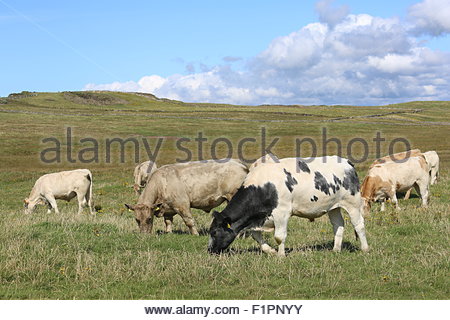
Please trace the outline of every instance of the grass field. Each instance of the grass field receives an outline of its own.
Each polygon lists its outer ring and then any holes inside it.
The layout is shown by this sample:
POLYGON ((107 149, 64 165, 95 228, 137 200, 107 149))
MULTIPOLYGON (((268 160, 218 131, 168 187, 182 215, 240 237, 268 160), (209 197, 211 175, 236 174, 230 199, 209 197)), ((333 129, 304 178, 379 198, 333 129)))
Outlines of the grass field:
MULTIPOLYGON (((140 94, 103 92, 75 93, 24 93, 0 99, 0 299, 449 299, 450 175, 450 102, 415 102, 385 106, 245 106, 183 103, 140 94), (363 138, 368 142, 367 159, 356 165, 361 181, 378 148, 373 140, 379 132, 385 140, 380 145, 380 155, 388 154, 389 144, 396 138, 406 139, 413 148, 438 151, 441 159, 441 180, 431 187, 431 199, 428 209, 419 208, 419 197, 399 201, 403 210, 396 213, 389 204, 382 214, 375 205, 366 221, 367 236, 371 251, 367 254, 361 253, 349 222, 345 231, 343 252, 332 253, 333 228, 325 216, 312 223, 295 217, 290 220, 287 242, 288 256, 284 259, 262 254, 253 239, 238 239, 232 245, 231 253, 218 257, 206 253, 211 216, 195 209, 193 213, 202 236, 191 236, 179 217, 175 217, 173 234, 163 234, 163 220, 157 218, 154 235, 140 234, 132 214, 125 210, 123 203, 135 203, 136 197, 131 187, 135 152, 132 144, 127 144, 124 163, 119 162, 120 149, 114 145, 110 163, 106 163, 106 138, 135 138, 139 143, 140 161, 147 159, 143 138, 154 152, 158 137, 164 137, 157 158, 158 165, 173 163, 178 158, 184 159, 187 154, 175 146, 179 138, 190 138, 183 146, 191 151, 193 160, 199 158, 198 145, 194 140, 200 131, 208 140, 204 143, 203 158, 210 158, 212 140, 224 137, 231 140, 235 158, 238 142, 247 137, 255 138, 255 143, 245 143, 242 154, 248 159, 261 156, 262 130, 266 132, 267 146, 275 137, 279 139, 272 151, 280 157, 296 156, 295 139, 309 137, 317 143, 317 155, 337 153, 338 144, 330 141, 323 150, 322 128, 327 130, 327 138, 339 138, 343 148, 342 155, 347 157, 347 147, 352 138, 363 138), (47 214, 45 208, 39 208, 31 216, 23 213, 22 203, 40 174, 73 168, 90 168, 94 177, 94 202, 102 209, 93 216, 76 214, 76 201, 59 203, 61 214, 47 214), (41 141, 52 136, 61 142, 61 162, 44 164, 39 157, 42 151, 55 145, 41 141), (86 138, 95 138, 99 143, 98 161, 83 163, 78 159, 95 160, 94 144, 86 138), (67 161, 68 143, 75 162, 67 161), (67 141, 67 127, 72 131, 72 142, 67 141)), ((351 155, 357 159, 365 157, 362 145, 354 142, 351 155)), ((218 143, 217 157, 228 153, 226 145, 218 143)), ((313 150, 306 143, 301 156, 310 156, 313 150)), ((404 144, 396 143, 393 151, 403 151, 404 144)), ((271 235, 266 234, 269 244, 276 245, 271 235)))

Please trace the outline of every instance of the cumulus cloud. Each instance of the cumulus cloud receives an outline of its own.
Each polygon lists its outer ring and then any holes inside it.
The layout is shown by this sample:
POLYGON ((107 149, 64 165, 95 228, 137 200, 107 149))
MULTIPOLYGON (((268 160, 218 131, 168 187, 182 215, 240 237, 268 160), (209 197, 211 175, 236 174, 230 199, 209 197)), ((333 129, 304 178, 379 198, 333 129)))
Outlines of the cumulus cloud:
POLYGON ((439 36, 445 34, 450 33, 450 0, 426 0, 410 7, 408 14, 412 22, 415 26, 414 31, 418 34, 429 34, 435 36, 439 36))
MULTIPOLYGON (((85 87, 86 90, 98 89, 103 90, 135 91, 150 92, 160 97, 193 102, 210 102, 240 104, 352 104, 366 105, 390 103, 414 100, 450 100, 450 53, 431 50, 411 34, 411 26, 396 18, 382 18, 364 14, 338 14, 339 19, 321 18, 321 22, 309 24, 290 34, 275 39, 257 56, 242 61, 244 66, 239 70, 232 69, 234 65, 226 62, 233 62, 234 58, 224 59, 225 64, 184 75, 176 74, 165 78, 157 75, 143 77, 136 82, 132 81, 99 85, 90 84, 85 87)), ((329 10, 330 1, 325 1, 325 8, 323 12, 329 10)), ((420 3, 425 5, 429 0, 420 3)))

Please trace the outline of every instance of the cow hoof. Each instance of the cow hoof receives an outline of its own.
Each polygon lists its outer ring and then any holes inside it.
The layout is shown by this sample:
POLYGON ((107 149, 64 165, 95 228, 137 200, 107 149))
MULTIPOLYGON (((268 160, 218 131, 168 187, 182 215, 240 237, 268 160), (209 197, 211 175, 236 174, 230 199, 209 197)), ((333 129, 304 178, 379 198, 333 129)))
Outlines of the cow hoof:
POLYGON ((362 247, 361 250, 362 252, 367 253, 371 250, 370 249, 367 245, 367 247, 362 247))
POLYGON ((274 249, 267 244, 263 244, 261 247, 262 252, 267 253, 265 254, 273 255, 277 254, 277 250, 274 249))

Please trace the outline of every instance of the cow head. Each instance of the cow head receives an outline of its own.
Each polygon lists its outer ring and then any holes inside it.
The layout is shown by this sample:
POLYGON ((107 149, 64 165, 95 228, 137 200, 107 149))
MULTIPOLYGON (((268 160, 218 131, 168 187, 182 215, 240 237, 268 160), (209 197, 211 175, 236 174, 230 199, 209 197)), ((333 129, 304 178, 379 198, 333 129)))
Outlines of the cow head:
POLYGON ((38 201, 36 200, 33 201, 33 200, 30 201, 27 197, 25 200, 24 198, 24 203, 25 213, 28 214, 32 213, 34 210, 37 203, 38 205, 38 201))
POLYGON ((231 222, 229 218, 223 216, 218 212, 214 210, 213 215, 214 219, 213 220, 210 229, 210 237, 208 247, 208 252, 212 254, 219 254, 229 247, 236 237, 236 233, 232 230, 231 226, 231 222))
POLYGON ((135 215, 135 219, 139 227, 141 233, 142 232, 152 233, 153 219, 154 217, 153 212, 149 206, 145 204, 130 205, 126 204, 125 205, 127 209, 134 211, 135 215))
POLYGON ((370 215, 371 205, 372 201, 369 199, 362 197, 363 203, 363 216, 365 217, 369 215, 370 215))

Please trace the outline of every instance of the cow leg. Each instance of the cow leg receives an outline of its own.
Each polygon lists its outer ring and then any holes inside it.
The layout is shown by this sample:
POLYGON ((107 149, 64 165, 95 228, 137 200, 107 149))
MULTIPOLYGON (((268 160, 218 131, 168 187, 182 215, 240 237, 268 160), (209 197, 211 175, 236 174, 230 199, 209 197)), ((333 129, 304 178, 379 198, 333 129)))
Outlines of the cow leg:
POLYGON ((333 251, 338 252, 340 252, 342 247, 342 243, 344 230, 344 221, 341 214, 340 208, 336 208, 328 212, 328 214, 330 221, 333 226, 334 238, 334 244, 333 251))
POLYGON ((365 252, 369 251, 369 248, 366 237, 364 223, 364 219, 358 207, 354 207, 350 209, 346 209, 350 217, 350 220, 360 241, 361 249, 364 253, 365 252))
POLYGON ((251 231, 251 235, 254 240, 258 242, 262 251, 263 252, 269 254, 275 254, 277 251, 269 246, 265 241, 263 238, 262 233, 261 231, 251 231))
POLYGON ((427 207, 428 203, 429 193, 429 187, 428 182, 419 182, 414 185, 414 187, 416 190, 416 191, 420 196, 422 200, 422 207, 427 207))
MULTIPOLYGON (((45 197, 49 204, 49 206, 50 206, 54 209, 56 214, 59 214, 59 210, 57 206, 56 200, 53 195, 46 195, 45 197)), ((48 214, 49 213, 52 211, 48 210, 48 214)))
POLYGON ((89 190, 87 190, 84 197, 85 199, 85 205, 87 205, 89 209, 91 215, 95 214, 92 207, 93 207, 92 204, 92 200, 89 193, 89 190))
POLYGON ((86 207, 86 202, 85 195, 80 192, 77 193, 78 207, 78 214, 82 214, 83 208, 85 205, 86 207))
POLYGON ((409 188, 404 197, 404 200, 408 200, 410 197, 410 193, 411 195, 412 188, 409 188))
MULTIPOLYGON (((290 214, 284 214, 278 210, 276 208, 272 213, 272 214, 274 218, 274 224, 275 228, 274 237, 278 245, 278 256, 283 257, 285 256, 285 240, 287 236, 287 227, 290 214)), ((292 210, 287 211, 290 213, 291 211, 292 210)), ((285 211, 283 210, 283 212, 287 212, 285 211)))
POLYGON ((396 192, 394 191, 391 196, 391 199, 393 203, 395 206, 396 210, 400 210, 401 208, 399 207, 398 200, 396 196, 396 192))
POLYGON ((164 215, 165 228, 165 232, 168 233, 172 233, 173 217, 173 215, 164 215))
POLYGON ((191 233, 191 234, 195 235, 199 235, 199 234, 195 225, 195 222, 190 211, 190 209, 180 209, 182 210, 177 210, 177 212, 181 217, 186 225, 189 229, 191 233))
POLYGON ((52 207, 49 201, 48 202, 46 198, 45 201, 44 199, 45 203, 47 206, 48 207, 47 214, 50 214, 52 209, 52 207))
POLYGON ((431 184, 437 184, 437 182, 439 178, 439 168, 438 166, 432 169, 432 177, 431 184))

